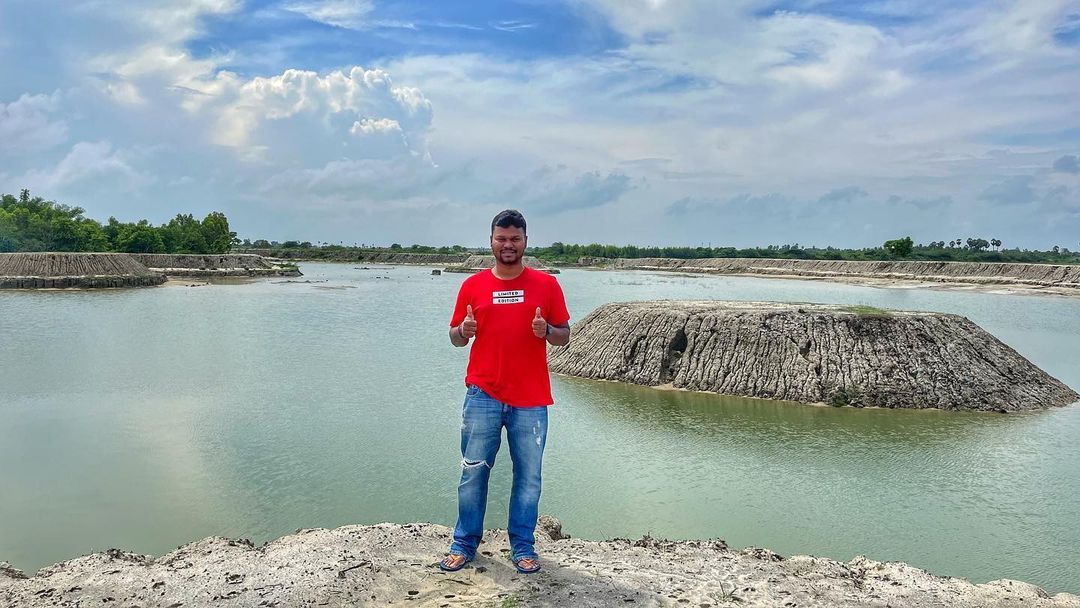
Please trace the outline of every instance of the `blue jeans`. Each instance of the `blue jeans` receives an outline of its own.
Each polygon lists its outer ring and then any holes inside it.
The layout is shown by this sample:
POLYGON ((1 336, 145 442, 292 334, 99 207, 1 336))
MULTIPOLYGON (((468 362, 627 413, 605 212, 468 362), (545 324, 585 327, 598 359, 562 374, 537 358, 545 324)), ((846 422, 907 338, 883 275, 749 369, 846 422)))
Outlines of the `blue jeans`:
POLYGON ((462 473, 458 491, 459 514, 450 551, 472 559, 482 538, 490 472, 501 444, 502 429, 505 425, 513 468, 513 481, 511 493, 508 528, 513 560, 537 557, 534 547, 538 506, 541 490, 541 469, 547 429, 547 407, 513 407, 496 400, 476 386, 470 386, 464 402, 461 433, 462 473))

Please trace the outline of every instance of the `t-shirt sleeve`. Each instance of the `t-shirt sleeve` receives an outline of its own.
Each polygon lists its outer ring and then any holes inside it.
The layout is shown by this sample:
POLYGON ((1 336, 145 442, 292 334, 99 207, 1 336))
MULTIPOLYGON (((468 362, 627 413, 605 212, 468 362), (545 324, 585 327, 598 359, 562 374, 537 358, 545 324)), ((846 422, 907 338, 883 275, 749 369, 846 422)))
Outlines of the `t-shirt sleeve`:
POLYGON ((553 325, 560 326, 566 324, 570 318, 566 305, 563 292, 559 283, 552 277, 551 286, 549 297, 547 322, 553 325))
POLYGON ((464 320, 466 315, 466 306, 471 303, 470 296, 469 282, 467 281, 462 283, 458 293, 454 310, 450 323, 450 327, 454 327, 461 324, 464 320))

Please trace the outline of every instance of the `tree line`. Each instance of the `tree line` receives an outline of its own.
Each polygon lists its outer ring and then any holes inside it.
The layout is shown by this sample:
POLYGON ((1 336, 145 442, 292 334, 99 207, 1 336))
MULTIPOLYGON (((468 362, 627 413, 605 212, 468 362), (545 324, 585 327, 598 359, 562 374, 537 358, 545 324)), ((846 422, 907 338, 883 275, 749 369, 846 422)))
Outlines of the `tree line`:
MULTIPOLYGON (((1056 245, 1045 251, 1015 248, 1003 250, 1001 240, 972 237, 966 240, 938 241, 917 245, 909 236, 887 241, 880 247, 850 248, 802 246, 798 243, 745 248, 725 247, 656 247, 632 245, 578 244, 553 243, 546 247, 529 247, 528 254, 549 262, 568 264, 576 263, 582 258, 643 258, 648 257, 686 259, 711 258, 755 258, 866 261, 908 260, 927 261, 998 262, 1080 264, 1080 253, 1056 245)), ((460 253, 487 254, 491 250, 486 247, 412 245, 404 246, 396 243, 389 246, 358 244, 351 246, 318 242, 251 240, 244 239, 241 248, 283 257, 317 259, 360 259, 363 254, 378 252, 455 254, 460 253)))
MULTIPOLYGON (((301 241, 238 240, 223 212, 210 212, 201 222, 191 214, 179 214, 168 222, 154 227, 146 219, 135 222, 121 222, 111 216, 105 224, 84 216, 84 209, 34 197, 24 188, 17 197, 9 194, 0 195, 0 252, 41 251, 76 251, 215 254, 226 253, 238 245, 244 248, 306 250, 305 257, 339 257, 366 251, 386 251, 416 253, 486 253, 487 247, 469 248, 460 245, 442 246, 392 244, 389 248, 363 244, 351 247, 341 244, 301 241)), ((1045 251, 1003 247, 1001 239, 976 237, 915 244, 910 236, 887 241, 880 247, 846 249, 831 247, 802 246, 798 243, 745 248, 727 247, 660 247, 656 246, 554 243, 546 247, 530 247, 529 254, 551 262, 576 263, 581 258, 761 258, 869 261, 903 259, 926 261, 1002 262, 1080 264, 1080 253, 1056 245, 1045 251)))
POLYGON ((0 252, 27 252, 40 251, 217 254, 229 252, 235 241, 236 233, 230 231, 228 220, 222 212, 211 212, 201 222, 191 214, 179 214, 167 223, 155 226, 144 219, 137 222, 121 222, 111 216, 105 224, 83 216, 85 210, 79 207, 66 205, 31 196, 29 190, 23 189, 18 197, 8 194, 0 195, 0 252))
POLYGON ((727 247, 653 247, 632 245, 568 244, 557 242, 548 247, 530 247, 529 253, 541 259, 559 262, 577 262, 581 257, 604 258, 645 258, 650 257, 684 259, 713 258, 759 258, 825 260, 880 261, 903 259, 925 261, 1005 262, 1071 264, 1080 262, 1080 253, 1056 245, 1046 251, 1022 249, 1002 249, 1002 242, 996 238, 988 240, 979 237, 917 244, 909 236, 887 241, 880 247, 850 248, 802 246, 798 243, 745 248, 727 247))

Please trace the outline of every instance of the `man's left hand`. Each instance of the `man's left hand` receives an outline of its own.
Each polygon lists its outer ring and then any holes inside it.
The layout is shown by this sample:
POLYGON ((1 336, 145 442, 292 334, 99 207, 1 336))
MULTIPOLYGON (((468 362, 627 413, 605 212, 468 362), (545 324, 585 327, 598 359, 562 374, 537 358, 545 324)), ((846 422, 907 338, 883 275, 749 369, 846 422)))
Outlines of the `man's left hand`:
POLYGON ((535 316, 532 322, 532 328, 535 336, 542 339, 546 338, 548 325, 541 315, 541 308, 537 307, 535 316))

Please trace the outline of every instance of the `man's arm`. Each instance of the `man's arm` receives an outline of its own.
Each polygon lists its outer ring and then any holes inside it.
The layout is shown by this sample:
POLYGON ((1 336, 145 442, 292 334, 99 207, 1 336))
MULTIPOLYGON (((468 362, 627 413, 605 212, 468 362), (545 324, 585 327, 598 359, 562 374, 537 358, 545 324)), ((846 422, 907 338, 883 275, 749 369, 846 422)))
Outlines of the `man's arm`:
POLYGON ((469 340, 462 332, 462 325, 451 327, 449 333, 451 343, 456 347, 463 347, 469 344, 469 340))
POLYGON ((466 346, 471 338, 475 336, 477 327, 477 323, 474 316, 473 310, 471 305, 466 305, 466 316, 461 324, 451 328, 449 332, 450 341, 456 347, 462 347, 466 346))
POLYGON ((549 324, 548 326, 550 330, 546 337, 547 342, 554 346, 564 346, 568 344, 570 337, 570 329, 568 324, 558 325, 549 324))

